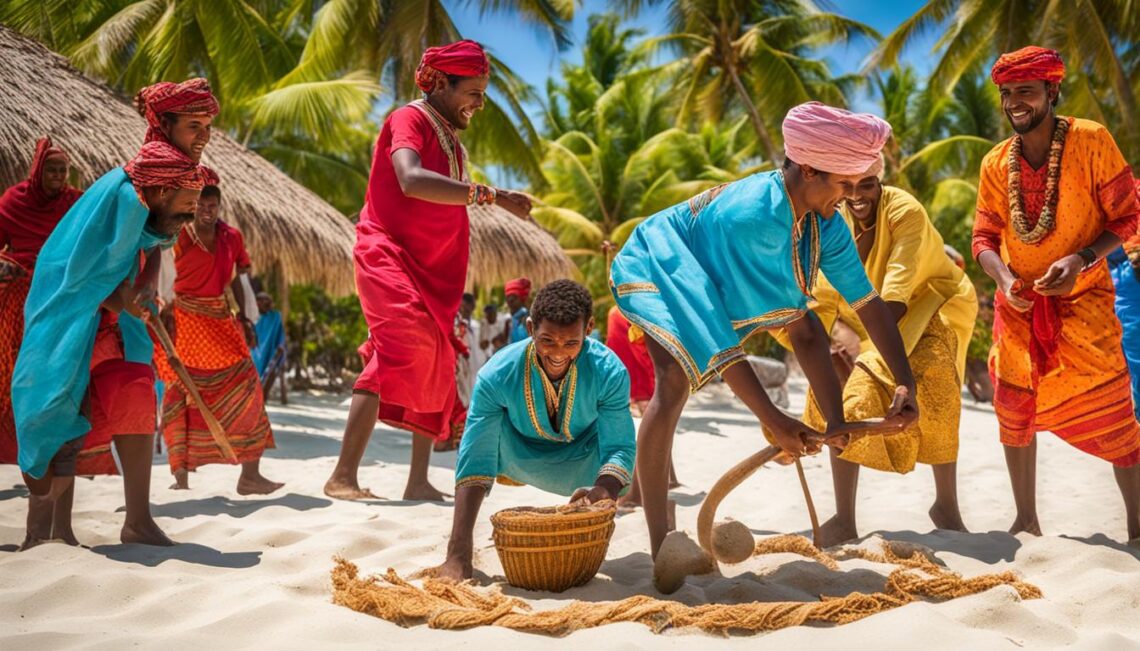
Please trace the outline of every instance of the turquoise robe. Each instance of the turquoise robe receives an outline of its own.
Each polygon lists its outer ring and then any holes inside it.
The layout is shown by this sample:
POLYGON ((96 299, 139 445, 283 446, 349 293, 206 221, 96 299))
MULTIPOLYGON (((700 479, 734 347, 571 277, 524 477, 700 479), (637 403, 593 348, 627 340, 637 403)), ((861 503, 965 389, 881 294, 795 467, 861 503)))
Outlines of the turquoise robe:
MULTIPOLYGON (((43 477, 53 456, 65 442, 86 435, 91 425, 81 412, 90 377, 90 361, 100 318, 99 305, 126 279, 132 279, 139 273, 140 253, 159 245, 172 246, 173 239, 151 231, 146 225, 148 214, 123 168, 115 168, 96 181, 64 216, 43 247, 37 262, 25 308, 25 331, 13 375, 12 394, 21 469, 36 478, 43 477)), ((143 322, 123 311, 118 320, 126 361, 151 364, 153 344, 143 322)))
POLYGON ((741 343, 754 332, 782 327, 804 316, 818 272, 822 270, 842 296, 857 310, 877 295, 863 269, 850 229, 837 212, 825 219, 815 212, 803 220, 799 234, 793 231, 794 217, 781 171, 761 173, 709 190, 654 215, 639 224, 612 263, 610 288, 622 313, 671 353, 684 371, 694 392, 730 365, 744 359, 741 343))
POLYGON ((257 344, 250 352, 260 379, 264 380, 266 373, 277 354, 278 349, 285 343, 285 332, 280 312, 273 309, 261 315, 254 327, 257 339, 257 344))
POLYGON ((513 344, 528 338, 529 334, 526 327, 526 321, 529 316, 529 311, 526 307, 522 307, 516 312, 510 316, 509 344, 513 344))
POLYGON ((1115 300, 1115 309, 1123 330, 1122 345, 1128 368, 1130 372, 1134 412, 1140 420, 1140 283, 1123 248, 1119 247, 1106 257, 1116 291, 1115 300))
POLYGON ((629 405, 629 374, 618 358, 604 345, 587 337, 581 352, 564 377, 556 430, 547 414, 542 376, 531 338, 497 352, 478 373, 459 450, 456 471, 456 486, 481 485, 489 490, 497 477, 537 487, 548 492, 569 496, 578 488, 593 486, 600 475, 612 475, 625 487, 630 483, 635 461, 635 432, 629 405))

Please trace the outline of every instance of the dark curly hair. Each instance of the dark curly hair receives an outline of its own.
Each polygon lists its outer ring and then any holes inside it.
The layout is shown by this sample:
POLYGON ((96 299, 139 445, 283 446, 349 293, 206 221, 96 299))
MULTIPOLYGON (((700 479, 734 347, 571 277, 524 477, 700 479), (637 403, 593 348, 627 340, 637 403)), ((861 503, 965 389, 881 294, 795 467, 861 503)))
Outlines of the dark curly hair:
POLYGON ((576 323, 587 324, 593 312, 593 300, 588 290, 579 283, 566 279, 550 282, 538 292, 530 309, 530 318, 536 328, 544 319, 560 325, 570 325, 576 323))

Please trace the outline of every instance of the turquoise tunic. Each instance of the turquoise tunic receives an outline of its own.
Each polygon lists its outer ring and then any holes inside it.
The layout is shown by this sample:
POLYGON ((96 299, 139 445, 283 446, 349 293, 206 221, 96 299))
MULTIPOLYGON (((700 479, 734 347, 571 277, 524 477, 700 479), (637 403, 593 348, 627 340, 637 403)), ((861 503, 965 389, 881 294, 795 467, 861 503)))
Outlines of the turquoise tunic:
POLYGON ((636 228, 612 264, 611 289, 623 314, 672 354, 684 371, 694 392, 730 365, 745 358, 740 343, 757 331, 781 327, 804 316, 818 272, 822 270, 843 297, 857 310, 877 295, 867 278, 850 231, 838 212, 825 219, 815 212, 803 219, 797 228, 781 171, 761 173, 711 189, 648 218, 636 228))
POLYGON ((531 338, 499 350, 478 374, 460 446, 456 469, 456 487, 481 484, 489 490, 497 477, 533 486, 557 494, 570 496, 577 488, 592 486, 600 475, 613 475, 624 487, 630 483, 635 457, 635 433, 629 406, 629 376, 619 359, 604 345, 587 337, 581 352, 563 379, 556 425, 552 424, 547 412, 543 381, 531 338))
MULTIPOLYGON (((80 413, 90 377, 90 362, 99 321, 99 305, 126 279, 137 276, 141 252, 159 245, 170 247, 174 241, 147 229, 148 208, 143 205, 123 168, 115 168, 97 180, 69 210, 45 243, 37 262, 25 308, 25 331, 13 375, 12 396, 19 450, 18 461, 21 469, 37 479, 45 474, 48 464, 63 443, 87 434, 91 423, 80 413)), ((122 311, 119 321, 126 361, 151 364, 153 345, 143 322, 122 311)))

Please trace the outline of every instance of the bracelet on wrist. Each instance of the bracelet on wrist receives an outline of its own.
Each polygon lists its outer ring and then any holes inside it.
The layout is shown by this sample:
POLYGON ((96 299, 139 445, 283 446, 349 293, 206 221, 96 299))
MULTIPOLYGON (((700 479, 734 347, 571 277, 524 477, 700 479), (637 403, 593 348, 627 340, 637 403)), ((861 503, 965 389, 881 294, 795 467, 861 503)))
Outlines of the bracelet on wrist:
POLYGON ((1095 251, 1090 247, 1086 247, 1079 250, 1076 254, 1083 260, 1084 264, 1083 269, 1087 269, 1093 265, 1098 261, 1098 257, 1095 251))

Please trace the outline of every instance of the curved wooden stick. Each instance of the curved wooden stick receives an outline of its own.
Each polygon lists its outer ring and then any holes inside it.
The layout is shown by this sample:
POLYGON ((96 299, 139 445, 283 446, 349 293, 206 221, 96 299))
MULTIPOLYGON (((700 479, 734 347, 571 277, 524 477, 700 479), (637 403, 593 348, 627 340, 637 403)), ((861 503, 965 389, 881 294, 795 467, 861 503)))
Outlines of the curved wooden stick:
POLYGON ((216 444, 227 461, 231 463, 238 463, 238 459, 236 454, 227 438, 223 427, 206 405, 187 370, 178 357, 173 343, 160 318, 152 316, 148 321, 157 336, 168 358, 170 365, 183 385, 190 398, 201 414, 216 444))
POLYGON ((796 469, 807 507, 812 528, 813 544, 816 548, 820 548, 820 526, 818 518, 800 459, 796 457, 795 462, 796 469))

